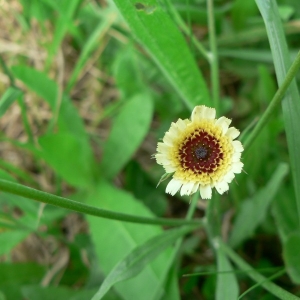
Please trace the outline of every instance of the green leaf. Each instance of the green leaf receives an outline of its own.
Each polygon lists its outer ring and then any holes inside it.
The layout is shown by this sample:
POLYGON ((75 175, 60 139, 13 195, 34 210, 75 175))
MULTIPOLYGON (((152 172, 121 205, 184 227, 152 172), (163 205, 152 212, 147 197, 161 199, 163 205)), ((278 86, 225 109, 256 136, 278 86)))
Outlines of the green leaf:
POLYGON ((100 166, 104 177, 113 178, 121 170, 130 159, 143 140, 149 129, 151 120, 152 120, 153 106, 152 100, 148 94, 138 94, 128 101, 122 108, 120 112, 115 119, 109 136, 104 146, 103 152, 103 156, 100 166))
POLYGON ((288 172, 288 168, 287 164, 281 163, 277 168, 272 177, 266 186, 255 193, 252 197, 248 199, 243 202, 234 223, 233 229, 230 236, 229 243, 232 247, 236 247, 253 234, 255 230, 264 219, 268 211, 269 206, 276 195, 277 192, 281 185, 284 178, 288 172))
MULTIPOLYGON (((91 235, 94 242, 100 267, 104 274, 109 274, 111 270, 135 248, 158 234, 162 233, 162 229, 158 227, 148 226, 141 227, 140 225, 132 224, 116 221, 109 221, 104 219, 87 216, 91 235)), ((143 294, 143 300, 152 300, 154 295, 163 293, 161 286, 161 282, 164 278, 165 274, 165 269, 171 255, 171 249, 167 249, 144 269, 139 275, 125 282, 120 282, 115 285, 115 289, 120 293, 125 300, 140 299, 143 294)), ((113 186, 101 180, 97 186, 97 189, 88 195, 87 200, 88 204, 115 211, 147 217, 153 217, 153 214, 129 194, 117 189, 113 186)))
POLYGON ((28 284, 39 283, 41 279, 46 273, 46 267, 33 263, 22 263, 0 263, 0 289, 4 294, 6 296, 7 300, 12 299, 22 299, 21 288, 22 284, 28 284))
POLYGON ((76 295, 77 291, 66 287, 61 286, 57 286, 53 287, 54 286, 46 287, 42 287, 38 285, 31 285, 29 286, 25 286, 21 288, 22 294, 24 298, 24 299, 37 300, 53 300, 53 296, 55 295, 55 299, 58 300, 62 300, 69 299, 74 296, 76 295))
POLYGON ((39 138, 39 143, 42 149, 41 155, 49 165, 53 167, 58 174, 69 183, 75 186, 84 187, 88 187, 93 183, 92 164, 92 159, 90 151, 85 146, 84 140, 69 134, 57 133, 59 134, 48 134, 39 138))
POLYGON ((0 246, 1 244, 0 251, 0 256, 3 255, 7 254, 17 245, 21 242, 28 236, 30 232, 25 230, 15 230, 9 231, 11 230, 8 231, 0 232, 0 246))
POLYGON ((31 89, 45 100, 46 100, 52 110, 54 110, 56 106, 56 103, 58 95, 58 88, 56 84, 53 80, 49 79, 45 73, 38 71, 32 68, 21 65, 17 66, 12 66, 11 70, 14 76, 20 80, 31 89))
POLYGON ((288 273, 293 281, 295 282, 293 283, 299 284, 300 282, 300 255, 299 257, 300 249, 300 234, 299 232, 295 232, 291 234, 290 234, 284 244, 283 251, 283 255, 285 263, 288 273))
POLYGON ((163 252, 166 248, 170 246, 179 238, 187 233, 193 229, 191 228, 184 227, 182 228, 170 230, 152 238, 141 245, 137 247, 131 252, 121 261, 116 265, 106 278, 102 284, 98 292, 94 296, 91 300, 100 300, 112 286, 118 282, 134 277, 140 273, 156 256, 163 252))
MULTIPOLYGON (((300 150, 300 140, 298 137, 300 133, 299 129, 300 109, 299 93, 297 87, 295 79, 291 84, 282 103, 282 108, 284 119, 288 145, 290 160, 291 170, 293 177, 295 193, 297 202, 299 225, 300 227, 300 165, 298 161, 300 150)), ((276 1, 266 0, 256 0, 257 5, 261 13, 265 23, 273 57, 277 79, 279 85, 282 83, 291 64, 290 60, 290 56, 287 45, 284 32, 277 7, 276 1)))
POLYGON ((14 87, 9 87, 2 96, 0 100, 0 117, 2 117, 10 106, 22 93, 22 91, 14 87))
POLYGON ((237 299, 239 294, 239 288, 237 280, 230 262, 221 248, 217 248, 217 262, 218 272, 217 276, 216 299, 219 300, 228 300, 237 299))
POLYGON ((210 105, 209 93, 205 82, 182 35, 176 27, 168 14, 160 5, 158 1, 154 0, 149 0, 145 4, 132 0, 114 0, 120 12, 129 25, 134 35, 147 50, 174 88, 182 98, 186 105, 191 109, 196 105, 203 104, 210 105))

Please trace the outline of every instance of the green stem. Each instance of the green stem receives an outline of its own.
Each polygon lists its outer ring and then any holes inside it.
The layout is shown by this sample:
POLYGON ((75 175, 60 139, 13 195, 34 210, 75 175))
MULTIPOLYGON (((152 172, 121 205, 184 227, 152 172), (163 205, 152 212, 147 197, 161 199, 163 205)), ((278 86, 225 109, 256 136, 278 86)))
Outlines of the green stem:
POLYGON ((207 0, 208 23, 209 37, 210 51, 211 49, 211 56, 209 61, 211 66, 211 77, 212 91, 212 95, 214 106, 218 114, 219 112, 220 114, 219 107, 219 93, 220 95, 219 88, 220 84, 219 83, 219 65, 218 58, 217 45, 215 28, 214 9, 213 0, 207 0))
POLYGON ((259 283, 265 289, 280 299, 291 300, 299 300, 300 298, 292 294, 273 283, 269 281, 266 277, 257 272, 247 263, 228 246, 220 239, 216 239, 216 245, 220 247, 225 253, 240 269, 244 270, 248 270, 248 271, 247 275, 256 282, 259 283), (249 272, 249 270, 250 269, 253 271, 249 272))
POLYGON ((0 191, 6 192, 17 195, 37 201, 82 213, 99 217, 115 220, 142 224, 178 226, 185 225, 202 225, 202 220, 181 220, 175 219, 153 218, 141 217, 119 213, 101 209, 78 202, 65 198, 57 196, 44 192, 15 183, 8 181, 4 180, 0 180, 0 191))
POLYGON ((244 146, 245 150, 244 153, 249 150, 250 146, 252 145, 254 141, 257 137, 260 132, 269 120, 271 117, 278 104, 280 103, 284 96, 288 88, 295 76, 300 66, 300 51, 299 51, 295 60, 292 65, 288 71, 286 76, 282 84, 277 91, 270 103, 268 107, 258 122, 256 126, 245 141, 244 146))

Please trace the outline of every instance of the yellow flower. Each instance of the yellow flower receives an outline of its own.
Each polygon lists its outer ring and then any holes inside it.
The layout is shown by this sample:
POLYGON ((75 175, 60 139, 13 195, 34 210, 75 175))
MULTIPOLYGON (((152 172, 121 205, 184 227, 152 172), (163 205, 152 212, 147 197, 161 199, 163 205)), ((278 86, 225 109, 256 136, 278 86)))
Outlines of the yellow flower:
POLYGON ((170 129, 166 132, 162 142, 158 143, 155 157, 158 164, 162 165, 167 173, 174 173, 173 178, 167 185, 166 192, 174 196, 180 190, 180 195, 190 195, 194 193, 199 189, 202 199, 210 199, 212 195, 212 188, 216 188, 217 192, 222 194, 229 189, 229 184, 235 176, 235 173, 241 173, 243 164, 240 160, 243 147, 240 141, 233 141, 239 136, 240 132, 234 127, 229 127, 231 120, 225 117, 215 119, 216 113, 215 109, 201 105, 194 108, 191 116, 191 120, 187 119, 183 120, 179 119, 176 123, 172 123, 170 129))

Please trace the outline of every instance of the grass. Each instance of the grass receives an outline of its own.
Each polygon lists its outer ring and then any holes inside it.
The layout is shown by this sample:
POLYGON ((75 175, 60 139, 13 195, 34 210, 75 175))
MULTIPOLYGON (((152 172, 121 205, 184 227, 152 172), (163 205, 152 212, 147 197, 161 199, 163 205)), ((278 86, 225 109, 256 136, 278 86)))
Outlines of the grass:
POLYGON ((1 134, 0 155, 0 299, 66 299, 146 300, 207 299, 299 299, 300 267, 299 253, 300 167, 298 162, 300 105, 298 89, 300 10, 294 0, 270 0, 194 1, 190 0, 137 2, 130 0, 98 1, 13 0, 1 2, 0 11, 0 118, 1 134), (168 178, 157 187, 164 170, 150 158, 156 150, 156 145, 172 122, 189 117, 193 107, 200 104, 215 107, 219 116, 226 115, 240 131, 245 150, 242 157, 245 172, 238 175, 227 193, 220 196, 214 193, 211 200, 202 200, 197 192, 193 198, 167 195, 165 189, 168 178))

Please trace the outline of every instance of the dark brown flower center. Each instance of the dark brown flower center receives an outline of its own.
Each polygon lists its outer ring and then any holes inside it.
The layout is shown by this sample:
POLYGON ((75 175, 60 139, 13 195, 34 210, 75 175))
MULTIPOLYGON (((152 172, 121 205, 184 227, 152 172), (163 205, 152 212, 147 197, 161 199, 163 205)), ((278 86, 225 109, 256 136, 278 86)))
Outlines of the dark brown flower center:
POLYGON ((205 173, 210 173, 214 172, 221 162, 223 158, 223 153, 218 139, 201 129, 197 129, 184 141, 179 149, 179 159, 181 164, 183 168, 187 170, 189 169, 198 174, 205 173))

